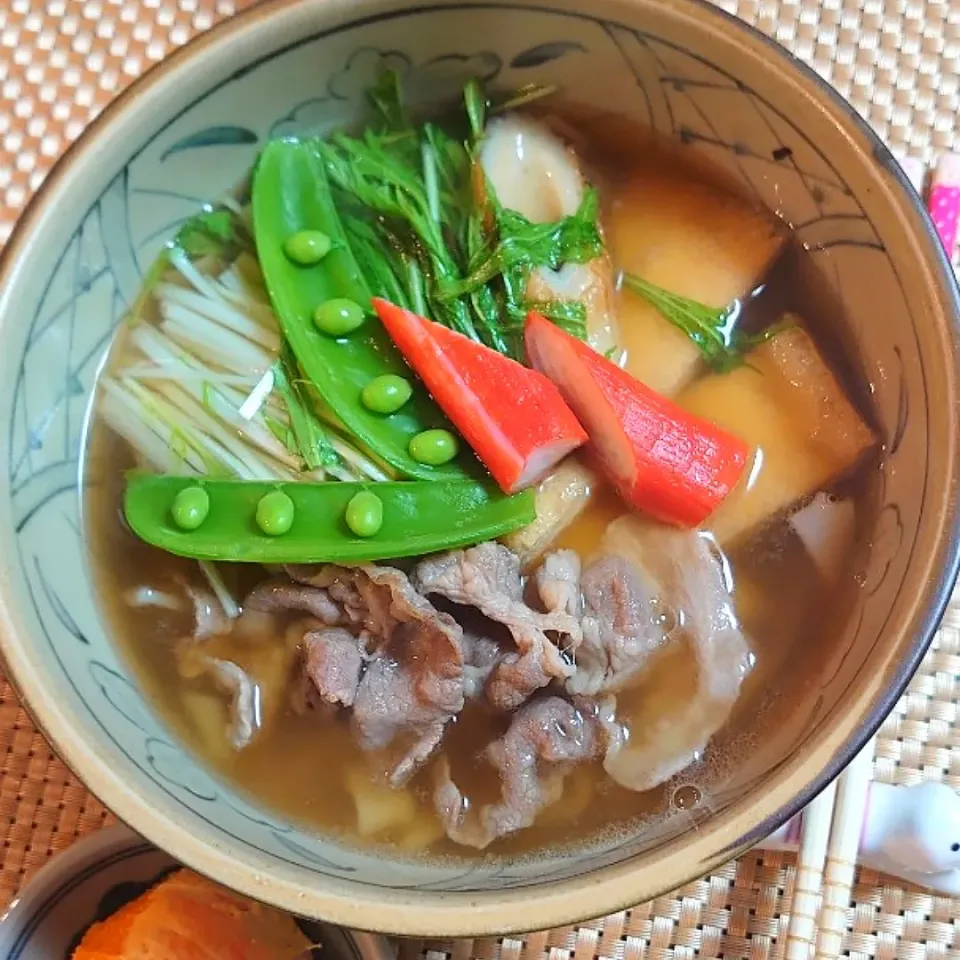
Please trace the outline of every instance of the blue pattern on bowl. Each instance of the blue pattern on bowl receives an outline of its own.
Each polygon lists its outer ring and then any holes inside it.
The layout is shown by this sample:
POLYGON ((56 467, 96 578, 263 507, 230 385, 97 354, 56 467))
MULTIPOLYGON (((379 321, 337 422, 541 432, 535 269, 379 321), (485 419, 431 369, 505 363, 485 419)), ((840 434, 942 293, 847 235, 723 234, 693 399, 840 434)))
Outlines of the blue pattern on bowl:
POLYGON ((928 461, 928 398, 924 362, 912 311, 884 236, 835 165, 779 107, 725 69, 659 36, 583 13, 513 4, 470 3, 375 15, 297 43, 250 66, 195 101, 132 156, 58 252, 43 298, 28 314, 20 359, 3 391, 13 391, 8 427, 9 493, 18 559, 57 688, 102 735, 112 763, 185 820, 213 827, 222 843, 327 875, 388 887, 456 891, 518 887, 585 873, 659 847, 744 790, 743 779, 715 795, 702 808, 578 857, 550 853, 539 860, 448 865, 392 861, 317 838, 252 804, 218 781, 182 750, 144 702, 104 631, 87 568, 77 484, 85 415, 104 350, 162 244, 201 203, 214 199, 245 174, 268 137, 321 130, 357 118, 363 93, 380 64, 396 67, 419 98, 454 96, 464 76, 479 72, 502 90, 533 82, 577 89, 579 101, 602 115, 610 110, 609 90, 625 91, 616 111, 676 138, 726 169, 748 193, 779 212, 815 252, 855 326, 869 323, 881 308, 891 320, 883 334, 864 339, 860 361, 874 383, 877 418, 887 445, 881 525, 863 569, 865 588, 837 656, 830 697, 824 694, 754 780, 757 787, 826 720, 828 703, 852 682, 857 665, 844 657, 861 632, 876 637, 896 604, 922 518, 924 491, 906 490, 904 476, 928 461), (463 37, 456 53, 435 54, 436 36, 463 37), (495 36, 487 19, 478 30, 476 11, 498 10, 495 36), (866 275, 872 284, 851 286, 844 278, 866 275), (431 30, 418 30, 419 18, 430 16, 431 30), (241 124, 230 105, 244 104, 241 124), (304 85, 318 92, 303 99, 304 85))

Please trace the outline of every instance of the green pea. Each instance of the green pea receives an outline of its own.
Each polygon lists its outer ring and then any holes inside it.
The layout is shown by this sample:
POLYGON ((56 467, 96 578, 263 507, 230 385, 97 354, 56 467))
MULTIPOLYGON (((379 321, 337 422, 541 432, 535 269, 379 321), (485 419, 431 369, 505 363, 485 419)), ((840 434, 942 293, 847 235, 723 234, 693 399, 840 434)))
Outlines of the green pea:
POLYGON ((288 532, 293 524, 294 516, 294 504, 291 498, 281 490, 274 490, 261 498, 257 506, 256 515, 256 521, 259 528, 266 534, 270 536, 280 536, 288 532))
POLYGON ((400 376, 391 374, 386 374, 374 378, 365 385, 361 393, 361 399, 364 406, 375 413, 390 414, 396 412, 409 400, 412 394, 412 386, 408 380, 400 376))
POLYGON ((208 516, 210 505, 210 499, 206 490, 199 486, 189 486, 181 489, 174 498, 171 511, 174 522, 179 528, 189 531, 197 529, 208 516))
POLYGON ((362 307, 354 301, 344 298, 334 298, 321 303, 316 309, 314 315, 314 323, 321 332, 333 336, 343 336, 356 330, 363 322, 365 318, 365 313, 362 307))
POLYGON ((383 504, 379 497, 370 491, 360 491, 354 495, 348 503, 345 513, 345 520, 348 527, 356 536, 368 538, 376 535, 382 526, 383 518, 383 504))
POLYGON ((298 265, 309 266, 319 263, 329 252, 332 246, 332 241, 326 233, 318 230, 303 230, 288 237, 284 243, 284 252, 289 259, 298 265))
POLYGON ((419 463, 435 466, 439 466, 447 463, 457 456, 459 449, 459 443, 456 437, 447 430, 439 429, 429 429, 414 436, 409 442, 408 451, 411 457, 419 463))

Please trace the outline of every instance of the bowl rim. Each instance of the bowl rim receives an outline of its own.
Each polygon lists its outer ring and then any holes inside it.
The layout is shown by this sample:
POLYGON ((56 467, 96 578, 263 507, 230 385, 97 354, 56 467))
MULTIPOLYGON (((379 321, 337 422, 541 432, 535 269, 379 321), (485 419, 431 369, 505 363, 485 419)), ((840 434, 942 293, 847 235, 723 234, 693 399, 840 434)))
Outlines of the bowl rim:
MULTIPOLYGON (((694 878, 738 855, 797 812, 836 777, 874 733, 896 703, 927 650, 947 604, 960 567, 960 513, 952 502, 934 539, 933 560, 941 561, 907 620, 916 637, 888 687, 870 704, 861 693, 854 706, 860 720, 846 732, 829 762, 777 805, 766 804, 766 815, 744 835, 731 824, 722 834, 730 841, 720 849, 703 850, 681 869, 662 859, 657 867, 663 883, 637 879, 632 860, 595 869, 591 873, 523 888, 460 893, 408 889, 392 890, 323 877, 323 889, 301 890, 288 879, 265 876, 211 842, 187 836, 173 821, 145 804, 58 717, 55 725, 44 716, 41 678, 19 654, 14 635, 27 635, 14 626, 14 602, 0 570, 0 649, 10 681, 36 725, 74 774, 114 812, 157 846, 213 880, 291 912, 315 916, 345 927, 388 931, 407 935, 466 936, 514 932, 578 922, 611 910, 624 909, 694 878)), ((209 29, 150 68, 107 105, 59 159, 22 213, 0 257, 0 334, 10 312, 10 291, 21 269, 22 253, 36 230, 44 223, 70 175, 90 162, 147 94, 165 95, 182 67, 230 41, 250 39, 264 18, 295 16, 294 8, 309 9, 315 16, 317 34, 330 23, 358 24, 371 9, 426 10, 453 6, 495 8, 521 5, 533 9, 552 9, 540 0, 512 4, 493 1, 456 3, 428 0, 415 8, 406 0, 261 0, 209 29)), ((756 57, 782 64, 795 83, 813 87, 818 103, 842 129, 863 139, 895 183, 888 203, 915 220, 918 260, 925 266, 945 316, 954 318, 947 331, 952 339, 949 384, 954 394, 960 390, 960 290, 932 222, 902 170, 876 134, 836 90, 783 47, 742 20, 702 0, 610 0, 626 8, 668 8, 674 18, 713 22, 720 33, 732 33, 756 57)), ((960 475, 960 449, 955 449, 945 468, 952 479, 960 475)), ((757 809, 759 797, 752 797, 750 808, 757 809)), ((561 0, 567 14, 579 15, 561 0)))

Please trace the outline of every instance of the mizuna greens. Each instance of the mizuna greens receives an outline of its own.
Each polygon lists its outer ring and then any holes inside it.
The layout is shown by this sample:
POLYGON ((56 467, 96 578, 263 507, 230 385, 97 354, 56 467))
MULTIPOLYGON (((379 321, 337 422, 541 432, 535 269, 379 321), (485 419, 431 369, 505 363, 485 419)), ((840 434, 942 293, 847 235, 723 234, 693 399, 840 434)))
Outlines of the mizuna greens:
POLYGON ((728 307, 717 309, 687 298, 681 297, 628 272, 622 275, 622 286, 646 300, 669 322, 687 336, 698 348, 708 366, 720 372, 731 370, 744 363, 744 354, 752 348, 766 341, 786 327, 786 323, 776 324, 755 335, 745 334, 736 328, 737 309, 728 307))
POLYGON ((518 212, 502 208, 476 156, 486 124, 487 101, 477 82, 465 86, 463 114, 452 117, 446 126, 431 122, 415 125, 403 105, 398 76, 388 71, 370 93, 373 121, 356 137, 341 132, 314 144, 333 189, 331 194, 358 263, 378 296, 439 322, 514 359, 523 359, 522 323, 527 313, 534 308, 580 338, 585 337, 585 308, 574 300, 529 301, 524 294, 531 271, 541 266, 555 270, 567 263, 586 263, 603 254, 596 192, 588 188, 576 214, 551 223, 532 223, 518 212))

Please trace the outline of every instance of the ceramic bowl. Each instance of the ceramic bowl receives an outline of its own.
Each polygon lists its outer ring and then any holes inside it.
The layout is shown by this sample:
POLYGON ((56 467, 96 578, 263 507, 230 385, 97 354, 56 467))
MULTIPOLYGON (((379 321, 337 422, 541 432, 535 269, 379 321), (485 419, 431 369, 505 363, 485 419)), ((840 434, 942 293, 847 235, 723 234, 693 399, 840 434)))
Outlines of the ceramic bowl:
MULTIPOLYGON (((118 825, 87 836, 56 857, 35 875, 0 919, 0 959, 5 960, 68 960, 88 928, 94 923, 104 919, 141 894, 178 866, 176 861, 123 826, 118 825)), ((385 938, 305 921, 304 928, 312 943, 323 943, 323 956, 332 960, 395 960, 396 950, 385 938)))
POLYGON ((794 812, 837 773, 891 708, 929 642, 957 568, 958 343, 956 285, 930 223, 893 158, 839 97, 782 49, 714 8, 686 0, 531 0, 451 2, 392 0, 279 0, 256 5, 164 61, 102 114, 47 180, 7 247, 0 280, 0 418, 4 435, 0 487, 0 633, 9 670, 40 726, 67 762, 105 803, 152 842, 216 880, 295 912, 348 926, 404 933, 469 935, 549 927, 621 908, 664 892, 736 855, 794 812), (404 72, 410 88, 453 97, 467 75, 479 75, 498 89, 557 82, 595 115, 621 114, 654 128, 724 168, 748 195, 763 201, 792 225, 845 309, 848 338, 869 383, 885 448, 877 522, 864 552, 857 603, 836 645, 786 722, 759 733, 756 747, 729 783, 697 808, 604 846, 528 859, 414 864, 338 845, 264 810, 216 779, 182 748, 145 702, 108 636, 91 587, 77 485, 85 413, 102 353, 154 256, 182 219, 241 179, 267 138, 339 125, 359 116, 364 90, 382 65, 404 72))

